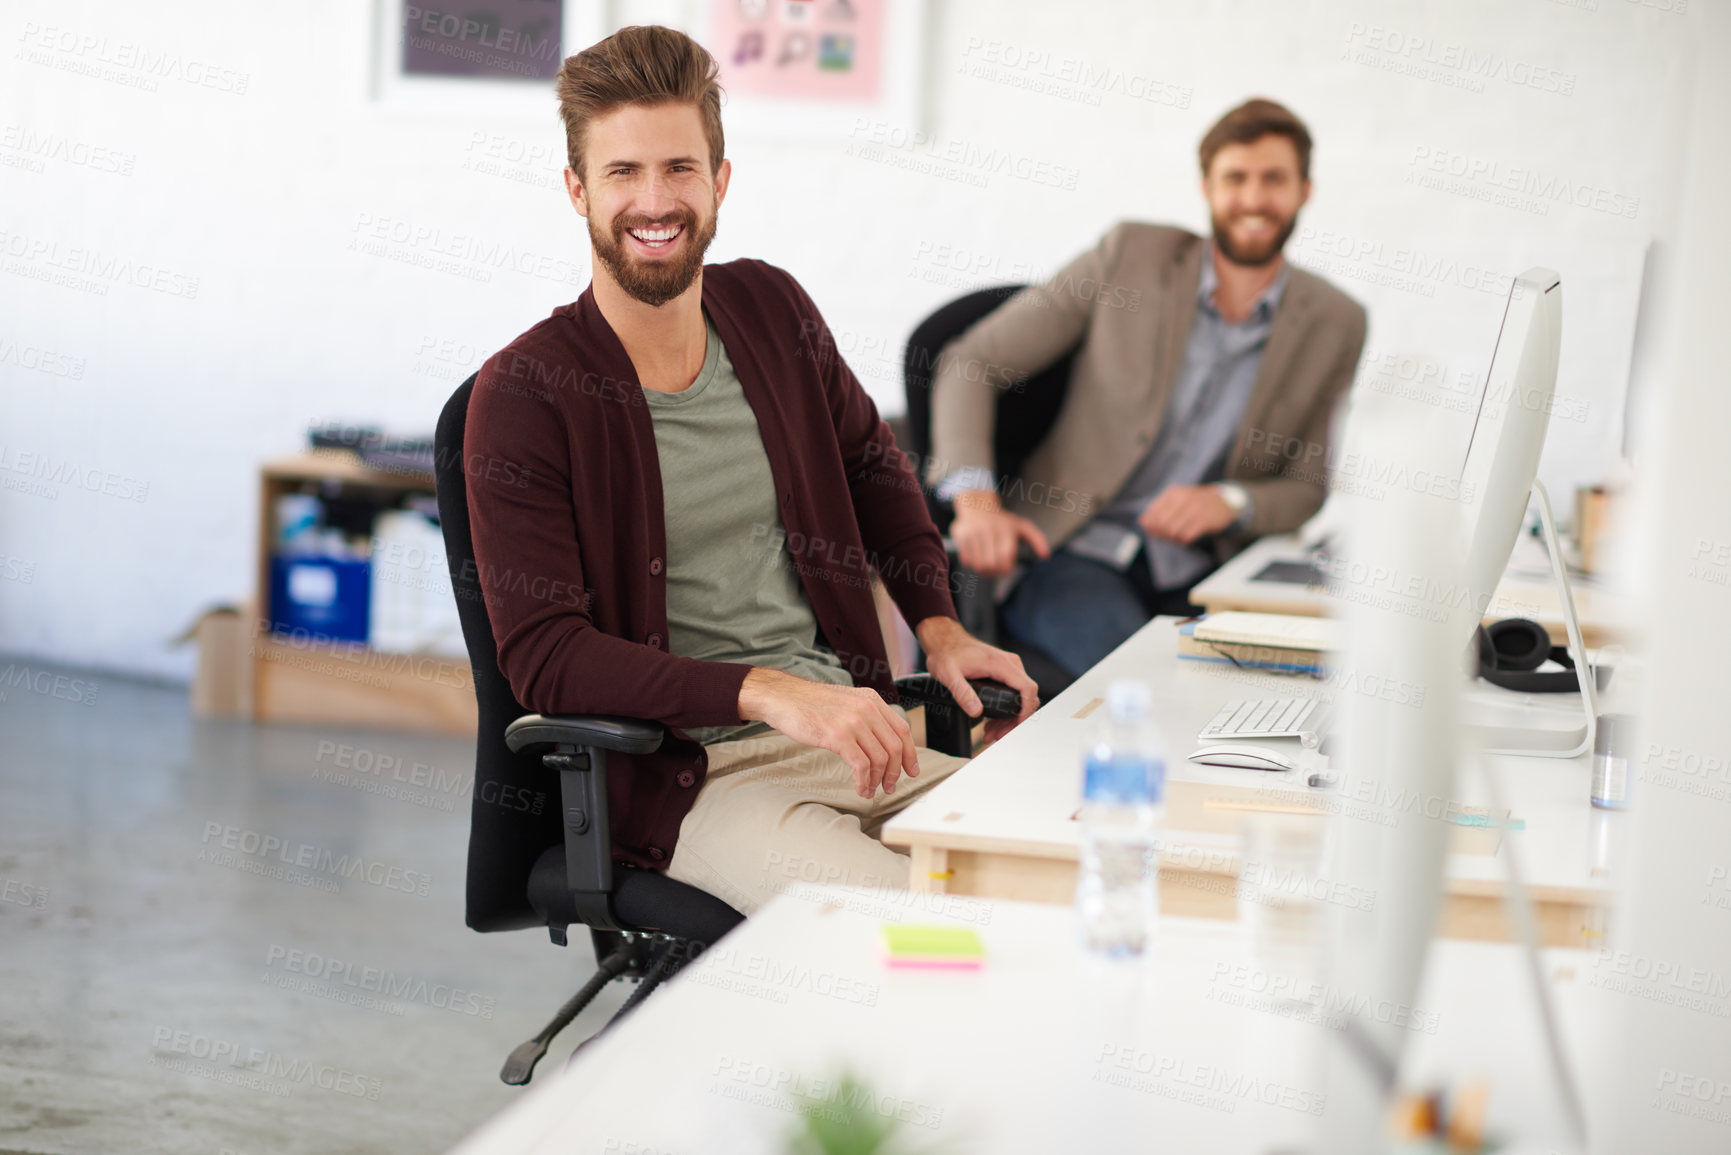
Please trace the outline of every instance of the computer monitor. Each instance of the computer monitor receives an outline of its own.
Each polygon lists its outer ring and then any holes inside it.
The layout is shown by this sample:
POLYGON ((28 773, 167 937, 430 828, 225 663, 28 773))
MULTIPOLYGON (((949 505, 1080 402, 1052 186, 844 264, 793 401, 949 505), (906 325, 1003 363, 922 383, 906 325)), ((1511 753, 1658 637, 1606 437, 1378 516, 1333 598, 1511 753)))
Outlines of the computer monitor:
MULTIPOLYGON (((1460 474, 1458 493, 1466 561, 1456 580, 1433 587, 1451 606, 1470 605, 1473 612, 1461 615, 1459 644, 1465 656, 1477 655, 1476 629, 1493 598, 1520 534, 1529 500, 1537 495, 1569 643, 1586 712, 1583 725, 1572 714, 1539 722, 1524 701, 1474 702, 1466 720, 1486 751, 1572 758, 1592 747, 1597 703, 1552 517, 1537 474, 1553 404, 1560 352, 1562 294, 1558 273, 1535 267, 1517 277, 1511 286, 1460 474)), ((1381 431, 1398 444, 1406 436, 1419 437, 1417 427, 1381 431)))
POLYGON ((1657 389, 1654 379, 1658 371, 1655 343, 1657 339, 1658 319, 1665 314, 1662 298, 1668 255, 1657 240, 1649 240, 1644 256, 1641 285, 1632 340, 1630 365, 1624 394, 1620 443, 1620 456, 1625 462, 1632 461, 1639 438, 1639 424, 1643 417, 1647 397, 1657 389))
POLYGON ((1466 581, 1481 615, 1503 576, 1523 523, 1551 415, 1559 358, 1561 327, 1561 287, 1557 272, 1535 267, 1520 275, 1511 287, 1461 475, 1461 491, 1468 551, 1466 581))
POLYGON ((1461 493, 1467 548, 1465 583, 1474 607, 1473 628, 1489 606, 1520 534, 1529 500, 1536 496, 1585 713, 1584 724, 1561 729, 1535 728, 1530 719, 1485 715, 1482 710, 1468 709, 1468 721, 1488 751, 1572 758, 1591 748, 1596 726, 1596 703, 1593 682, 1549 504, 1536 475, 1550 419, 1558 369, 1561 329, 1561 291, 1558 273, 1535 267, 1517 277, 1511 288, 1461 474, 1461 493))
MULTIPOLYGON (((1445 588, 1472 592, 1471 613, 1456 601, 1452 621, 1406 615, 1358 602, 1347 605, 1352 664, 1398 684, 1434 687, 1417 710, 1362 695, 1347 700, 1344 751, 1347 772, 1373 777, 1390 798, 1454 798, 1461 739, 1473 732, 1492 751, 1572 756, 1591 746, 1594 706, 1588 675, 1580 677, 1588 724, 1577 731, 1532 732, 1518 713, 1508 725, 1485 725, 1462 692, 1454 650, 1464 631, 1475 629, 1508 564, 1530 499, 1537 496, 1579 673, 1587 668, 1548 505, 1537 477, 1558 371, 1561 319, 1561 280, 1552 270, 1535 268, 1519 276, 1511 288, 1461 474, 1465 561, 1449 543, 1453 512, 1408 493, 1400 506, 1360 503, 1354 553, 1372 569, 1426 574, 1445 588)), ((1382 897, 1373 911, 1333 909, 1329 984, 1396 1005, 1412 1005, 1443 893, 1448 840, 1447 821, 1367 822, 1336 811, 1334 878, 1380 889, 1382 897)), ((1408 1032, 1359 1014, 1343 1016, 1342 1029, 1324 1036, 1329 1108, 1323 1119, 1323 1149, 1332 1152, 1386 1151, 1385 1122, 1408 1032)), ((1510 908, 1543 1024, 1549 1060, 1577 1139, 1584 1134, 1583 1114, 1538 952, 1535 915, 1514 865, 1514 846, 1499 855, 1509 872, 1510 908)), ((1493 810, 1504 814, 1498 767, 1483 768, 1493 810)))

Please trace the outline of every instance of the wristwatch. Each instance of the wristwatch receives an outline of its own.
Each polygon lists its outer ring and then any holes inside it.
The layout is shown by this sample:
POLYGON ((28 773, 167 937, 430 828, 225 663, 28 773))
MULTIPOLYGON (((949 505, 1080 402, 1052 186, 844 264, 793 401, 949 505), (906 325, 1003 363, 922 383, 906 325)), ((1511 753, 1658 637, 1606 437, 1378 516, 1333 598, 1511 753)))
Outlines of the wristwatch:
POLYGON ((1232 512, 1236 518, 1241 517, 1250 504, 1249 494, 1242 486, 1234 482, 1227 481, 1215 484, 1216 491, 1232 512))

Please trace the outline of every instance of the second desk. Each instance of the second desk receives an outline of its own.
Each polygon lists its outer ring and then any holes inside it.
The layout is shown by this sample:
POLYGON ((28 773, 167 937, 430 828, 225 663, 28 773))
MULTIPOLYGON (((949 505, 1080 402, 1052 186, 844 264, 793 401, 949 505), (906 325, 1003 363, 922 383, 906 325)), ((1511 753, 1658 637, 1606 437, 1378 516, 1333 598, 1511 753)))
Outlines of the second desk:
MULTIPOLYGON (((1078 821, 1082 749, 1091 717, 1115 678, 1137 678, 1151 685, 1153 720, 1169 743, 1166 830, 1159 877, 1163 912, 1227 919, 1237 917, 1240 857, 1239 822, 1255 811, 1305 810, 1385 822, 1418 809, 1436 818, 1449 800, 1387 798, 1371 784, 1347 778, 1333 791, 1307 787, 1308 767, 1281 773, 1196 765, 1187 761, 1199 730, 1229 698, 1331 695, 1326 682, 1177 657, 1178 618, 1156 618, 1037 713, 885 825, 882 840, 912 854, 911 889, 1065 904, 1073 899, 1081 832, 1078 821)), ((1611 894, 1610 879, 1624 815, 1595 810, 1589 803, 1590 758, 1571 759, 1493 757, 1517 830, 1465 826, 1456 828, 1447 862, 1447 894, 1440 932, 1450 938, 1507 940, 1512 935, 1503 904, 1506 840, 1518 839, 1544 942, 1553 946, 1598 946, 1611 894)), ((1480 777, 1464 764, 1454 791, 1458 804, 1481 807, 1487 800, 1480 777)), ((1514 704, 1539 723, 1563 721, 1571 704, 1527 698, 1514 704)), ((1315 886, 1319 879, 1294 879, 1297 887, 1315 886)))

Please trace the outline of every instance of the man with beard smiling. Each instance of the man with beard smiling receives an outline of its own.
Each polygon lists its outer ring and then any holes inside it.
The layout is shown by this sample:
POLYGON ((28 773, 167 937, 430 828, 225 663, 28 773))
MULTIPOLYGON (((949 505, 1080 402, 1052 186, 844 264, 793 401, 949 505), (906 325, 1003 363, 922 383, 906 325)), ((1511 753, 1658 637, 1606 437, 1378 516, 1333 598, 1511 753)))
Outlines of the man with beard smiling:
MULTIPOLYGON (((1037 699, 1018 658, 969 636, 955 619, 944 548, 905 460, 871 401, 840 357, 818 310, 791 275, 758 261, 703 264, 732 175, 724 150, 716 61, 686 35, 661 27, 629 27, 564 62, 556 85, 568 143, 568 199, 587 224, 595 264, 592 286, 484 363, 468 405, 465 456, 513 463, 514 485, 492 480, 504 471, 471 470, 467 481, 475 553, 500 667, 523 706, 547 714, 615 714, 662 721, 671 733, 654 754, 609 759, 610 825, 616 859, 697 885, 748 914, 788 884, 806 879, 905 889, 909 860, 873 837, 885 820, 964 761, 916 745, 897 698, 870 586, 874 568, 921 641, 929 668, 975 717, 982 709, 966 678, 992 677, 1019 689, 1025 718, 1037 699), (553 602, 520 576, 557 578, 587 596, 553 602)), ((994 738, 1021 718, 990 723, 994 738)))
POLYGON ((1190 613, 1190 587, 1256 536, 1298 528, 1324 501, 1329 414, 1354 375, 1367 328, 1364 308, 1315 275, 1287 266, 1281 252, 1310 193, 1310 134, 1296 116, 1275 102, 1256 98, 1227 113, 1200 142, 1201 188, 1211 211, 1212 239, 1169 227, 1123 222, 1048 282, 1013 296, 944 350, 932 377, 932 455, 925 474, 957 511, 950 531, 962 563, 987 578, 1012 574, 1019 544, 1027 541, 1036 556, 1003 605, 1003 622, 1019 640, 1049 655, 1074 677, 1098 662, 1156 614, 1190 613), (996 396, 1074 350, 1078 350, 1062 411, 1017 478, 999 477, 992 456, 996 396))

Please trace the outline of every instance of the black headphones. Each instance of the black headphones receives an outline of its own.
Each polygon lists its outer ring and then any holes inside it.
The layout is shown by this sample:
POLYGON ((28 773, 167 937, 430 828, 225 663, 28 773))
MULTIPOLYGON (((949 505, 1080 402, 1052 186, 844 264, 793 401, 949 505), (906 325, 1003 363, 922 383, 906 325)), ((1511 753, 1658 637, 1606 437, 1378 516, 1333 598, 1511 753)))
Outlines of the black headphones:
POLYGON ((1534 693, 1577 692, 1579 685, 1574 664, 1565 646, 1554 646, 1546 629, 1533 620, 1517 618, 1499 621, 1478 629, 1478 675, 1491 684, 1517 692, 1534 693), (1538 669, 1548 659, 1565 667, 1562 671, 1539 673, 1538 669))

